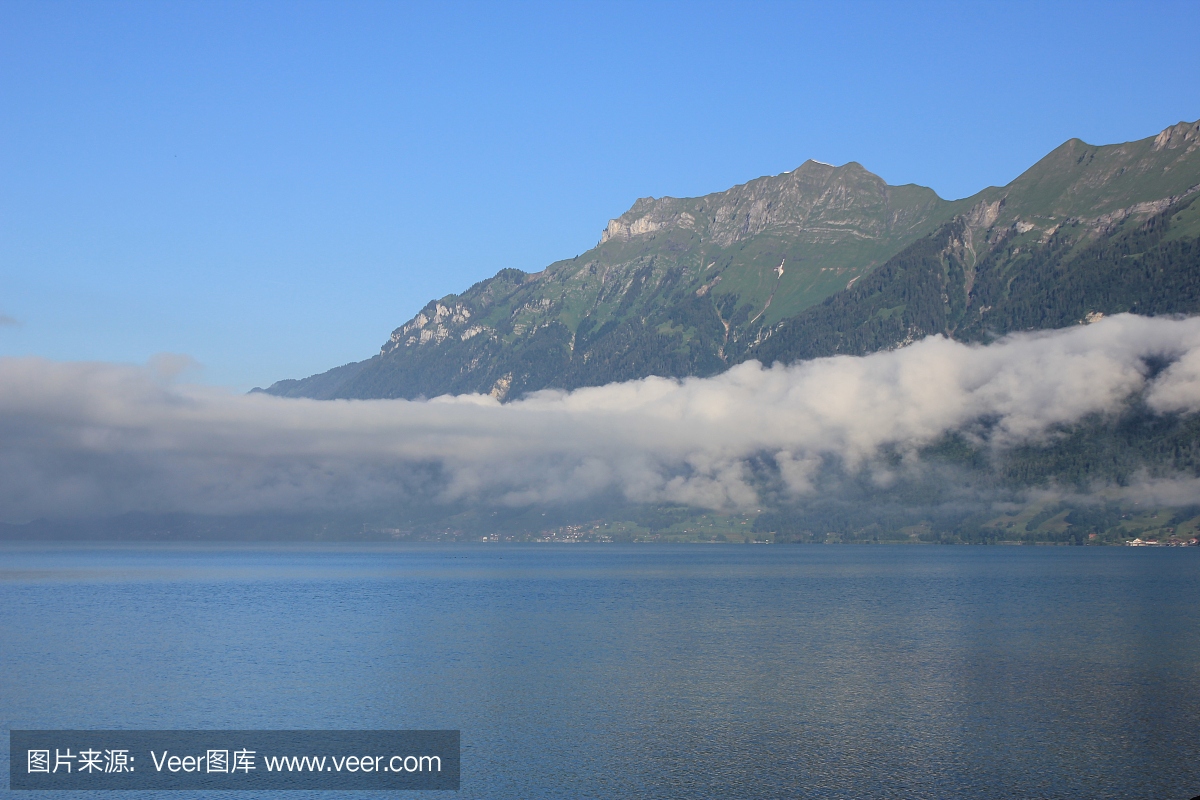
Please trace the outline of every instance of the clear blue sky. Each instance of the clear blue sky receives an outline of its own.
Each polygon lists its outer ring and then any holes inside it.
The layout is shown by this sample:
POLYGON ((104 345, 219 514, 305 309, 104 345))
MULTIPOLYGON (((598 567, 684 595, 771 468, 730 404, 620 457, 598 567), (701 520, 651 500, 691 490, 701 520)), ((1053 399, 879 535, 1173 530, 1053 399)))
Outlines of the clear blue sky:
POLYGON ((694 196, 793 168, 809 157, 836 164, 856 160, 892 183, 919 182, 952 199, 1008 180, 1073 135, 1098 144, 1142 138, 1182 119, 1200 119, 1200 86, 1196 66, 1200 3, 546 3, 21 3, 0 3, 0 354, 141 363, 158 352, 187 353, 205 366, 191 378, 242 389, 368 357, 423 304, 511 266, 531 272, 592 247, 605 223, 642 195, 694 196))

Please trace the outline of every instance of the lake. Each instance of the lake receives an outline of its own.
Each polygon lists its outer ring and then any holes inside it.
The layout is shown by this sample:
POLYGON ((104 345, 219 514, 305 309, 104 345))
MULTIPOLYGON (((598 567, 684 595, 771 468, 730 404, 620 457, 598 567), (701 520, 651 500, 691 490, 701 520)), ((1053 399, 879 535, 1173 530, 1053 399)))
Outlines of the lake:
MULTIPOLYGON (((1188 798, 1200 794, 1200 549, 755 545, 0 545, 0 728, 461 729, 463 798, 1188 798)), ((323 797, 381 796, 338 792, 323 797)))

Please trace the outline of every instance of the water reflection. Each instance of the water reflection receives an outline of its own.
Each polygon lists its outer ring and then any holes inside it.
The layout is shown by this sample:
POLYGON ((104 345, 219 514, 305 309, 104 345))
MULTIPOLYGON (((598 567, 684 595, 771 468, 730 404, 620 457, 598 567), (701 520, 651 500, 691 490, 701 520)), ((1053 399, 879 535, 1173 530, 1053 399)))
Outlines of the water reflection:
POLYGON ((1192 797, 1200 788, 1191 734, 1200 724, 1200 628, 1188 609, 1197 587, 1197 552, 1076 548, 514 546, 0 547, 0 714, 5 728, 461 728, 464 742, 463 797, 1192 797))

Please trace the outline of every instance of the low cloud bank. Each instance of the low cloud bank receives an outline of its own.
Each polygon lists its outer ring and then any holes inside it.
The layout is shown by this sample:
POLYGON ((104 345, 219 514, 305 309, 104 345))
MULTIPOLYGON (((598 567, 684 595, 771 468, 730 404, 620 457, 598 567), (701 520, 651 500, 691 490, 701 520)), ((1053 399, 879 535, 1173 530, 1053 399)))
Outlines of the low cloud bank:
POLYGON ((1200 411, 1200 318, 1173 320, 1122 315, 1073 329, 1012 336, 988 346, 972 346, 934 336, 901 350, 862 357, 835 357, 770 368, 750 361, 713 378, 677 380, 652 378, 567 392, 543 391, 504 406, 482 396, 439 397, 428 401, 309 401, 173 384, 163 358, 146 368, 96 363, 60 363, 34 359, 0 359, 0 519, 16 522, 44 516, 108 515, 132 511, 224 514, 395 506, 416 502, 472 502, 517 505, 576 501, 615 492, 632 502, 671 502, 718 508, 751 507, 760 501, 748 465, 750 458, 773 464, 784 491, 799 499, 812 492, 820 465, 832 457, 851 470, 876 469, 882 448, 915 462, 918 450, 951 430, 985 429, 989 447, 1043 440, 1054 428, 1096 413, 1115 413, 1136 392, 1158 414, 1200 411))

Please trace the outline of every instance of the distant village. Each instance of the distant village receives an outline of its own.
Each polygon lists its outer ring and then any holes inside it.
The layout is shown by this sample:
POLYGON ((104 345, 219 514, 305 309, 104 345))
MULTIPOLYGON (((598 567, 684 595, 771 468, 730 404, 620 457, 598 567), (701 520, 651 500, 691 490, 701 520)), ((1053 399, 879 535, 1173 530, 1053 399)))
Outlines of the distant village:
POLYGON ((1200 538, 1193 537, 1185 541, 1185 540, 1172 536, 1162 541, 1151 539, 1147 539, 1135 538, 1126 542, 1126 546, 1139 547, 1171 547, 1200 546, 1200 538))

